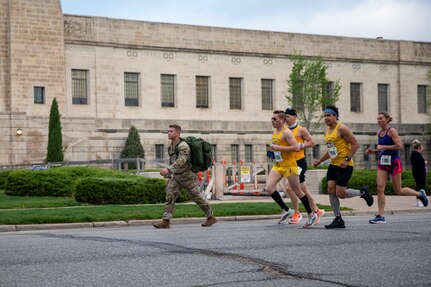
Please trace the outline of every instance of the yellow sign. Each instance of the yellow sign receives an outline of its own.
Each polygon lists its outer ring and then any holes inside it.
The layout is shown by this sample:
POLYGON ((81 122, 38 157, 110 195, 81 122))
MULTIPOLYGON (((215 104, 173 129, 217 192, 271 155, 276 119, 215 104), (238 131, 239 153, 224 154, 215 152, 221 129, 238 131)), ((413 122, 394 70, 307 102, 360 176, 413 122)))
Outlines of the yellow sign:
POLYGON ((241 166, 240 172, 241 174, 241 182, 251 182, 251 172, 250 166, 241 166))

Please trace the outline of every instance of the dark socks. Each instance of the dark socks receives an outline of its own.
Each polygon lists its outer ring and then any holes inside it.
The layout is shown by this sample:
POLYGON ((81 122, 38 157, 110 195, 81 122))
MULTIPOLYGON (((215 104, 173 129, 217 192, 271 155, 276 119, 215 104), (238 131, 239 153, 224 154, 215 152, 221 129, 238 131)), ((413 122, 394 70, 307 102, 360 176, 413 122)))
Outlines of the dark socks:
POLYGON ((289 209, 289 208, 285 203, 281 197, 278 191, 276 189, 274 192, 269 195, 273 198, 273 199, 283 210, 288 211, 289 209))
POLYGON ((309 202, 308 198, 305 194, 301 199, 300 197, 300 200, 306 210, 308 214, 311 214, 312 212, 309 202))

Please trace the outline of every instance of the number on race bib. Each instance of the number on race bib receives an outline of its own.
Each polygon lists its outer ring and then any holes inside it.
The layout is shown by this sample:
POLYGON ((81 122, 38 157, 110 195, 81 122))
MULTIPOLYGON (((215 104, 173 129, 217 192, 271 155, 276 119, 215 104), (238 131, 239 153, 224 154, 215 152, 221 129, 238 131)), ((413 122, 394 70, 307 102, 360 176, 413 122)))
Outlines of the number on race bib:
POLYGON ((279 162, 283 161, 283 159, 280 151, 275 151, 274 154, 274 158, 275 162, 279 162))
POLYGON ((380 159, 380 164, 383 165, 391 165, 391 156, 389 155, 382 155, 380 159))
POLYGON ((336 158, 338 156, 338 152, 336 147, 332 147, 328 149, 328 153, 331 158, 336 158))

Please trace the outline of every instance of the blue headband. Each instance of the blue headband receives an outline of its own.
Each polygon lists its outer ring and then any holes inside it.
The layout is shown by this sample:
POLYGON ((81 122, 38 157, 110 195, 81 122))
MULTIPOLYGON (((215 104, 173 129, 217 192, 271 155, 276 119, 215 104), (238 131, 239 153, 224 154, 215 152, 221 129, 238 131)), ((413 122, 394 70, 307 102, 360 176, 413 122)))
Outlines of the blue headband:
POLYGON ((338 116, 338 113, 335 111, 331 109, 327 108, 322 112, 330 114, 337 116, 338 116))

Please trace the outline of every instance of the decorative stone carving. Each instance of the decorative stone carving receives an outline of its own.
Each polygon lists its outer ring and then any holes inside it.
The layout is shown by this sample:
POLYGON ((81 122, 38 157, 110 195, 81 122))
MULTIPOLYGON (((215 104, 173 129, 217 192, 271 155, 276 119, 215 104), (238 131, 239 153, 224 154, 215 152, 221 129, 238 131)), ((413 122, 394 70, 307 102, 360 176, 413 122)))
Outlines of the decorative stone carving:
POLYGON ((232 57, 231 60, 232 63, 236 65, 240 64, 241 62, 241 58, 239 57, 232 57))
POLYGON ((204 63, 208 61, 208 56, 206 55, 198 55, 198 61, 202 63, 204 63))
POLYGON ((91 21, 85 18, 81 19, 78 19, 74 18, 70 19, 66 18, 64 21, 64 32, 70 34, 90 34, 92 31, 92 26, 91 21))
POLYGON ((164 54, 163 52, 163 57, 165 60, 170 61, 174 59, 174 54, 172 53, 165 52, 164 54))
POLYGON ((272 59, 268 59, 266 58, 264 59, 263 60, 263 64, 267 66, 271 66, 273 62, 272 63, 272 59))
POLYGON ((430 46, 425 46, 421 45, 420 47, 415 47, 414 50, 414 56, 419 57, 431 57, 431 48, 428 47, 430 46))
POLYGON ((384 72, 388 71, 388 66, 386 65, 380 65, 380 71, 384 72))
POLYGON ((126 52, 128 57, 132 59, 137 58, 138 56, 138 52, 135 50, 127 50, 127 52, 126 52))

